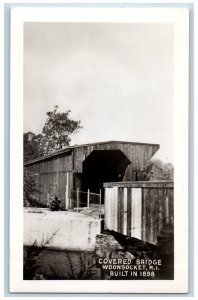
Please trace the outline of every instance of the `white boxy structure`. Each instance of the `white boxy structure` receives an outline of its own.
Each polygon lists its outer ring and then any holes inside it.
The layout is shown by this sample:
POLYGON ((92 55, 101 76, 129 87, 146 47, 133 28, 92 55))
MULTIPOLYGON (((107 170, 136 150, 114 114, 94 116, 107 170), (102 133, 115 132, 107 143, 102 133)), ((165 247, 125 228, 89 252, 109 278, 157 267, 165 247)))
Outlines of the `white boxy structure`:
POLYGON ((96 235, 101 233, 101 220, 82 214, 76 212, 64 211, 50 211, 46 209, 34 208, 24 208, 24 246, 32 246, 36 241, 37 247, 44 245, 48 240, 49 242, 45 245, 50 249, 57 249, 63 250, 65 249, 73 251, 84 251, 82 250, 93 251, 95 246, 96 235))

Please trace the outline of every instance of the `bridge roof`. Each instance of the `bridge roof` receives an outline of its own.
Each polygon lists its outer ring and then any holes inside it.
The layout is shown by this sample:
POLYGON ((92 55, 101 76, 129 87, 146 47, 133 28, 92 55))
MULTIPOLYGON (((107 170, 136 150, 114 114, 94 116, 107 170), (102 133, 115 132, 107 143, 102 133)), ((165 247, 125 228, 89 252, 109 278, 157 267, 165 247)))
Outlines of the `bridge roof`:
MULTIPOLYGON (((118 141, 115 140, 111 141, 107 141, 90 143, 77 145, 69 146, 57 151, 55 151, 51 153, 41 157, 37 158, 26 163, 25 164, 26 166, 37 162, 52 158, 53 157, 59 156, 78 148, 81 148, 93 146, 112 145, 112 149, 113 149, 113 145, 123 144, 134 145, 150 146, 157 147, 159 150, 159 144, 147 143, 138 142, 122 141, 118 141)), ((99 148, 98 150, 100 150, 99 148)))

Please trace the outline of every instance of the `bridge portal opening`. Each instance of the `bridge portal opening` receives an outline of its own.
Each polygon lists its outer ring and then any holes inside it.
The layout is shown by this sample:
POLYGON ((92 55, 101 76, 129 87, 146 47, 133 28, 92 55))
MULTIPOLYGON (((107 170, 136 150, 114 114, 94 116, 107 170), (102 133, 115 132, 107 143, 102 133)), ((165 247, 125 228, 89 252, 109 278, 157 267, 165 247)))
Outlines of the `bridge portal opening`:
POLYGON ((102 203, 104 203, 104 194, 103 183, 108 182, 118 182, 122 181, 127 167, 131 162, 124 154, 121 150, 95 150, 83 161, 83 170, 81 179, 81 183, 82 191, 87 191, 88 189, 93 193, 97 193, 102 192, 102 203))

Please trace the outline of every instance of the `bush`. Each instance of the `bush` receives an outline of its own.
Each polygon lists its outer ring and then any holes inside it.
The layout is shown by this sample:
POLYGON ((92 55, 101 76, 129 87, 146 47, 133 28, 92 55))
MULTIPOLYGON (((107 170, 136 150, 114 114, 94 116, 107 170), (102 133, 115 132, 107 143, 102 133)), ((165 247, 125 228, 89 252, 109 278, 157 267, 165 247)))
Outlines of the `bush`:
POLYGON ((24 172, 24 187, 23 192, 24 206, 35 206, 36 202, 37 204, 37 199, 39 191, 39 184, 38 179, 36 174, 24 172))
POLYGON ((139 177, 138 180, 154 181, 157 180, 174 180, 174 168, 172 164, 170 163, 164 163, 161 161, 157 159, 154 159, 150 161, 150 163, 139 173, 139 177))
POLYGON ((49 203, 49 209, 52 211, 56 211, 61 210, 61 199, 60 201, 56 195, 55 196, 50 198, 49 203))
POLYGON ((40 244, 41 244, 39 248, 38 245, 37 240, 34 241, 33 245, 24 247, 24 252, 23 259, 24 257, 23 272, 23 279, 26 280, 43 280, 47 279, 42 275, 44 274, 36 273, 40 271, 38 270, 41 266, 38 259, 39 255, 45 250, 51 241, 56 235, 59 230, 58 228, 51 236, 47 236, 46 238, 43 237, 40 244))

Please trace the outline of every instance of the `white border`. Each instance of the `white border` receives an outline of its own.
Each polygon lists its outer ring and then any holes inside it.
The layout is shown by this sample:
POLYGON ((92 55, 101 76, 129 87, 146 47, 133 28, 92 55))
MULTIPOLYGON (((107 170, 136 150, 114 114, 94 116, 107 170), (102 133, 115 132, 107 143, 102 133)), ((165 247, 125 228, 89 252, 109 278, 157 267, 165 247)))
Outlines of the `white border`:
MULTIPOLYGON (((4 96, 4 86, 3 82, 4 74, 4 67, 3 63, 4 59, 4 54, 3 33, 3 29, 4 19, 3 10, 1 10, 1 3, 0 5, 0 41, 2 41, 2 45, 0 48, 0 101, 0 120, 1 118, 0 125, 0 140, 3 147, 0 148, 0 163, 1 167, 0 176, 0 198, 2 199, 1 204, 2 204, 0 208, 1 212, 0 213, 0 237, 1 235, 0 241, 1 245, 0 256, 0 265, 3 266, 4 261, 3 259, 4 257, 3 231, 4 227, 4 205, 3 201, 4 197, 4 186, 5 180, 3 179, 4 177, 4 148, 3 150, 4 144, 4 100, 3 102, 4 96)), ((2 267, 0 271, 0 299, 2 296, 2 294, 1 289, 3 292, 4 276, 3 271, 4 271, 3 267, 2 267)))
POLYGON ((11 149, 10 166, 10 203, 11 207, 10 212, 10 290, 14 292, 77 293, 151 293, 186 293, 188 290, 188 213, 188 88, 188 79, 189 75, 188 66, 189 49, 188 48, 188 24, 189 22, 188 9, 182 8, 66 8, 56 8, 13 8, 11 14, 11 102, 10 123, 11 129, 10 140, 11 149), (174 137, 175 193, 175 280, 153 281, 136 281, 131 280, 127 281, 99 281, 75 281, 71 280, 67 281, 23 281, 22 245, 23 243, 23 200, 22 202, 23 194, 23 129, 23 22, 34 22, 124 22, 147 23, 145 22, 160 23, 173 23, 175 27, 174 58, 175 65, 174 82, 175 99, 174 100, 174 137))

